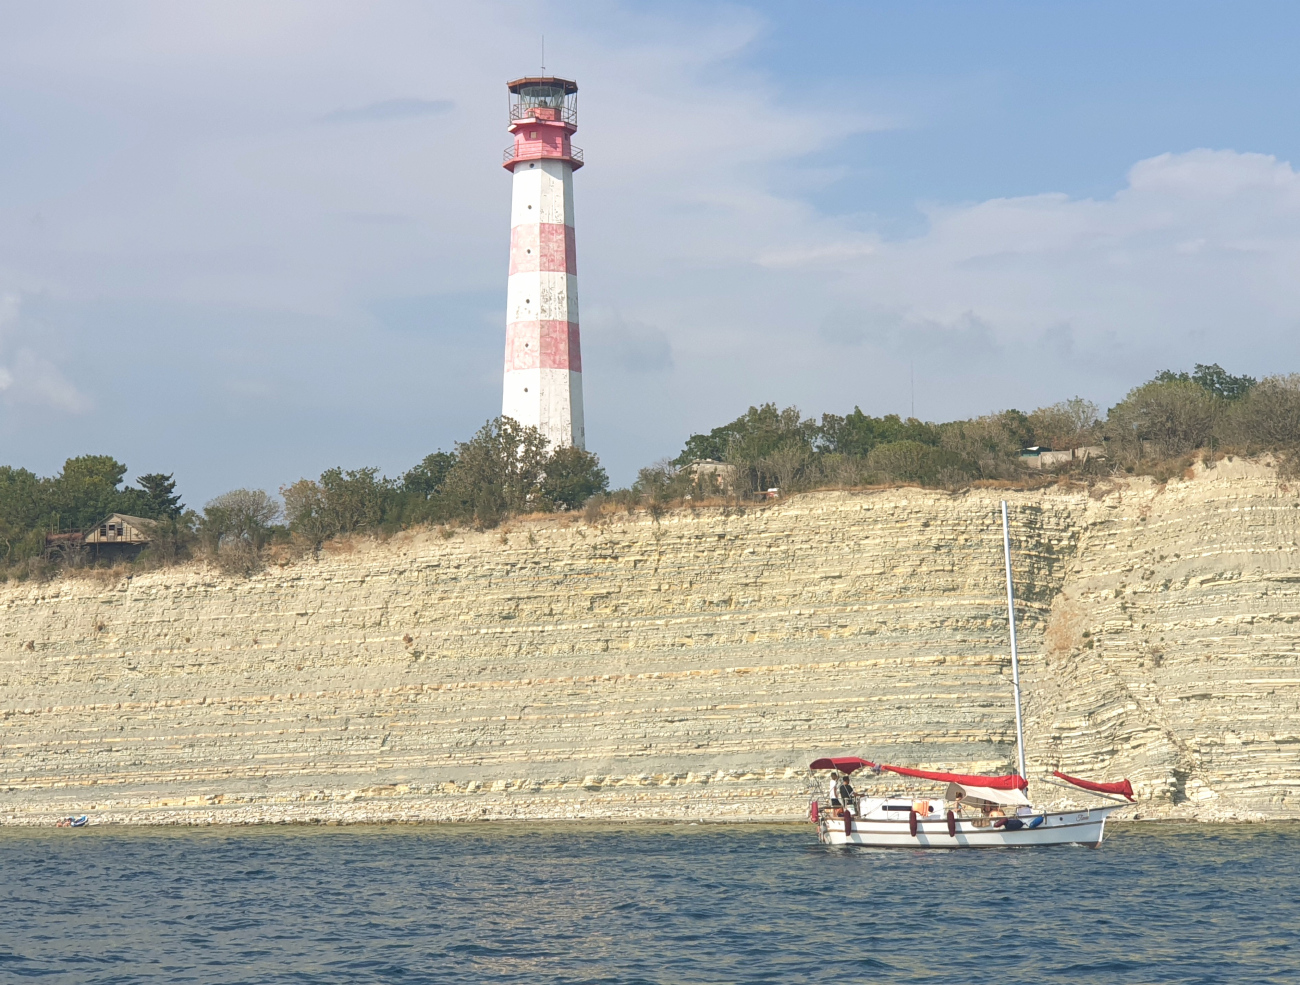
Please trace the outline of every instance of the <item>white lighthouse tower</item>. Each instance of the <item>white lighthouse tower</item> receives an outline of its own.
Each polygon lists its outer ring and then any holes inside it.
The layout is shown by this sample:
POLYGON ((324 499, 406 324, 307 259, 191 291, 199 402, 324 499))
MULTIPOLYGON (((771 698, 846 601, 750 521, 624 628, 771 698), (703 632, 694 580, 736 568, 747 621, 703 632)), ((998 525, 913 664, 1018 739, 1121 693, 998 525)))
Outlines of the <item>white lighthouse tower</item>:
POLYGON ((582 152, 570 143, 576 128, 576 82, 552 77, 532 77, 510 81, 510 129, 515 144, 505 152, 505 168, 513 173, 510 261, 507 297, 507 330, 502 414, 540 430, 553 447, 575 446, 585 450, 572 182, 572 173, 583 165, 582 152))

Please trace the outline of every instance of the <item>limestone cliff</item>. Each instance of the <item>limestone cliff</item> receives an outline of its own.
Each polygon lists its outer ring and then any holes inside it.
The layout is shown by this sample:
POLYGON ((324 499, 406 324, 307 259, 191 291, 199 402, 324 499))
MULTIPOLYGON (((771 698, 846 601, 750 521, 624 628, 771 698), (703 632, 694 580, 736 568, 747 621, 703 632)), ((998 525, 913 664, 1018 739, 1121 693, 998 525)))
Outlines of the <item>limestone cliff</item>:
POLYGON ((1164 486, 1136 479, 1093 490, 935 492, 913 489, 803 495, 762 509, 608 516, 598 527, 565 517, 519 523, 506 532, 402 535, 388 542, 345 545, 244 581, 192 566, 107 583, 87 578, 0 588, 0 817, 12 823, 96 810, 103 819, 159 821, 515 817, 801 817, 807 801, 804 767, 815 754, 836 753, 975 771, 1007 768, 1014 741, 997 504, 1004 494, 1012 506, 1031 779, 1056 769, 1098 778, 1132 777, 1147 815, 1278 817, 1300 814, 1299 497, 1266 465, 1224 461, 1164 486))

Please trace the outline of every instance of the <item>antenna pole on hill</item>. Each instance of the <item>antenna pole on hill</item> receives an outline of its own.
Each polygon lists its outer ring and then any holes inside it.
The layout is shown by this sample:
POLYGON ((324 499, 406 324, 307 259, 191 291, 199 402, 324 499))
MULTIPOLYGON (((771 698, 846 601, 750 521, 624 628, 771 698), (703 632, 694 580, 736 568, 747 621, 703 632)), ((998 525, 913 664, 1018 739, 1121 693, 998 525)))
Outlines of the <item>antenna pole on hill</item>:
POLYGON ((1019 775, 1027 780, 1021 702, 1021 693, 1018 666, 1018 654, 1009 532, 1008 511, 1005 499, 1001 504, 1007 595, 1008 616, 1010 631, 1013 685, 1014 689, 1019 775))

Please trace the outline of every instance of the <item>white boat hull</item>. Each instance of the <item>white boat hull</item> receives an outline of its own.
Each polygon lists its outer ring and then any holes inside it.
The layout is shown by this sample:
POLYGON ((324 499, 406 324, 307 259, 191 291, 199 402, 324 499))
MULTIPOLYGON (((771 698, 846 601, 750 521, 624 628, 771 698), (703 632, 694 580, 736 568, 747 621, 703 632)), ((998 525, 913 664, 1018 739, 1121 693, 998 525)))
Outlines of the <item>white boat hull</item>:
POLYGON ((1056 845, 1077 845, 1100 847, 1108 815, 1124 805, 1116 805, 1066 812, 1046 813, 1042 825, 1010 831, 1000 828, 975 826, 970 819, 956 819, 956 835, 949 835, 947 819, 943 816, 918 818, 916 834, 912 835, 908 819, 851 818, 847 832, 844 818, 823 817, 817 824, 820 841, 826 844, 890 848, 908 848, 947 849, 1032 847, 1056 845))

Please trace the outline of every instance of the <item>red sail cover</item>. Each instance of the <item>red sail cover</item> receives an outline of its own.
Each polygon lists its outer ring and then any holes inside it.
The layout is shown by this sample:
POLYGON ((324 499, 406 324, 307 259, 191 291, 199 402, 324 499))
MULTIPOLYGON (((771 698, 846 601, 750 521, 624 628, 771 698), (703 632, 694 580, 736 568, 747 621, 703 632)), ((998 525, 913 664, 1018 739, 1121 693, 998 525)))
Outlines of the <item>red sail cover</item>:
POLYGON ((1055 770, 1053 775, 1081 788, 1100 793, 1121 794, 1131 802, 1135 802, 1132 786, 1128 779, 1119 782, 1109 783, 1097 783, 1069 776, 1055 770))
POLYGON ((834 769, 847 774, 851 773, 862 767, 875 767, 875 763, 856 757, 833 757, 817 759, 809 767, 813 770, 827 770, 834 769))
POLYGON ((902 775, 944 782, 952 782, 961 785, 979 786, 1000 790, 1025 789, 1028 785, 1026 779, 1018 775, 994 776, 981 776, 925 771, 882 764, 881 769, 888 770, 902 775))

